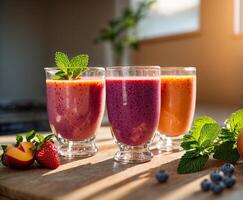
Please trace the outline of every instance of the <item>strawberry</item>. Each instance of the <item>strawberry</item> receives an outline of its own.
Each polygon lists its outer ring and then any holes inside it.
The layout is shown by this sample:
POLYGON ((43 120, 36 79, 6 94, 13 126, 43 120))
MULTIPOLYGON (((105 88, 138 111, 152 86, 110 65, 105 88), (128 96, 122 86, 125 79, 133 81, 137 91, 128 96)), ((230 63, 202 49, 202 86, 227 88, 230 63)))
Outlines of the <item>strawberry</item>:
POLYGON ((37 135, 37 137, 39 140, 39 142, 36 142, 35 145, 35 159, 38 163, 40 166, 51 169, 56 169, 59 165, 60 167, 60 160, 58 155, 58 151, 56 147, 51 139, 52 135, 49 135, 44 138, 42 135, 37 135))

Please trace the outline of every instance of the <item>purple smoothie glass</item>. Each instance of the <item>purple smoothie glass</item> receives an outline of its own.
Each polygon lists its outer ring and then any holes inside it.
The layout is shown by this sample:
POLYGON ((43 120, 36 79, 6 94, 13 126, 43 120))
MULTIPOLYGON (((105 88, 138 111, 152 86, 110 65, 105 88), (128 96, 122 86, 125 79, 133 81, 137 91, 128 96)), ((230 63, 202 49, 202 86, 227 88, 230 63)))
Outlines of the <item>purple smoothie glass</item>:
POLYGON ((149 145, 157 128, 159 122, 161 97, 160 82, 160 67, 156 66, 126 66, 122 67, 108 67, 106 70, 106 95, 108 116, 112 133, 118 145, 119 150, 115 155, 114 160, 125 163, 140 163, 150 161, 153 156, 149 149, 149 145))

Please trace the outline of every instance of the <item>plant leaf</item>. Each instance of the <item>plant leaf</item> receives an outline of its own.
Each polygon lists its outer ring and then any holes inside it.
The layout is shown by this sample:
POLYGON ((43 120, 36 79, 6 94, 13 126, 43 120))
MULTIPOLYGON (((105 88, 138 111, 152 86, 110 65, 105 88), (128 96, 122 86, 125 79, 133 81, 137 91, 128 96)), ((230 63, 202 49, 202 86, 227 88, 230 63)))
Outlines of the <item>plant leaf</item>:
POLYGON ((180 161, 178 166, 177 171, 179 174, 183 174, 196 172, 202 170, 209 158, 209 156, 207 155, 201 155, 196 157, 190 158, 189 158, 185 155, 187 154, 183 155, 180 161))
POLYGON ((53 134, 51 134, 47 135, 44 139, 44 141, 46 141, 50 140, 53 136, 53 134))
POLYGON ((194 120, 193 125, 189 132, 196 141, 198 141, 200 136, 201 130, 205 124, 207 124, 218 123, 215 120, 210 117, 206 116, 201 116, 203 117, 197 118, 198 119, 194 120))
POLYGON ((44 136, 41 134, 37 134, 37 137, 40 143, 44 141, 44 136))
POLYGON ((29 142, 35 137, 36 133, 34 130, 30 131, 26 136, 27 143, 28 142, 29 142))
POLYGON ((72 76, 73 78, 77 78, 80 74, 86 70, 88 65, 89 60, 89 56, 84 54, 83 55, 79 55, 75 57, 71 60, 72 70, 72 76))
POLYGON ((189 150, 193 148, 192 146, 194 145, 198 146, 198 142, 189 134, 185 134, 183 137, 182 141, 181 146, 184 150, 189 150))
POLYGON ((221 131, 220 126, 216 123, 208 123, 206 124, 201 128, 199 140, 199 145, 208 146, 211 144, 213 144, 213 141, 217 138, 221 131))
POLYGON ((56 52, 55 55, 55 62, 57 67, 59 68, 66 74, 68 73, 67 68, 71 66, 68 56, 64 53, 60 52, 56 52))
POLYGON ((84 68, 82 67, 87 67, 89 62, 89 56, 86 54, 82 54, 77 56, 73 58, 72 58, 71 62, 71 66, 74 67, 79 67, 84 68))
POLYGON ((243 109, 239 110, 232 114, 231 115, 225 122, 226 127, 227 127, 231 132, 238 133, 242 130, 243 130, 243 109))
POLYGON ((226 128, 222 128, 219 137, 223 142, 228 141, 230 141, 235 142, 238 135, 239 134, 235 134, 235 133, 230 131, 230 130, 226 128))
POLYGON ((19 135, 16 135, 16 146, 19 146, 20 142, 24 141, 23 140, 23 136, 19 135))
POLYGON ((185 158, 194 158, 199 156, 200 154, 200 150, 196 148, 197 149, 193 149, 186 151, 186 153, 182 156, 185 158))
POLYGON ((82 54, 75 57, 70 61, 67 55, 61 52, 56 52, 55 55, 55 59, 56 65, 59 69, 59 71, 55 73, 55 75, 51 78, 54 80, 66 80, 75 79, 79 77, 83 72, 87 70, 87 68, 89 60, 89 56, 85 54, 82 54))
POLYGON ((68 79, 66 77, 68 76, 62 71, 58 71, 52 78, 54 80, 63 80, 68 79))
POLYGON ((222 160, 226 162, 236 162, 240 157, 240 156, 236 148, 234 148, 234 144, 236 143, 232 142, 229 142, 227 141, 216 147, 215 146, 215 151, 213 156, 215 159, 222 160))

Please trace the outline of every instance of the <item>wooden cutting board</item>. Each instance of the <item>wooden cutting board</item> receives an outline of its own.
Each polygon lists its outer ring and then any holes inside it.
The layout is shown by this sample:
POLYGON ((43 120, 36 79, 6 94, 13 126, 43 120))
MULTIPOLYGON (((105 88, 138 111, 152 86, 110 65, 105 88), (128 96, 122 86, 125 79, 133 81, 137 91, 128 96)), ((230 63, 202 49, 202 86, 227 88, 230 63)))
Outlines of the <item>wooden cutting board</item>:
MULTIPOLYGON (((0 165, 0 199, 39 200, 88 200, 92 199, 119 200, 126 199, 124 200, 137 199, 147 200, 156 199, 176 200, 189 199, 212 199, 237 200, 242 199, 243 193, 243 163, 239 163, 236 168, 236 175, 238 179, 237 183, 233 189, 225 190, 223 194, 219 196, 215 196, 211 193, 204 193, 200 191, 200 182, 207 177, 211 170, 218 168, 222 163, 218 161, 212 160, 207 164, 206 169, 200 172, 186 175, 178 175, 176 171, 178 160, 184 152, 166 153, 159 154, 154 151, 155 156, 151 162, 137 165, 126 165, 118 163, 113 160, 113 156, 116 151, 116 146, 113 141, 110 134, 109 128, 103 127, 98 131, 97 144, 100 150, 97 155, 89 158, 76 160, 62 160, 62 166, 55 170, 41 169, 37 167, 24 171, 12 170, 0 165), (158 184, 154 177, 155 172, 160 169, 166 169, 170 174, 169 181, 165 184, 158 184)), ((0 143, 6 143, 14 141, 14 136, 0 137, 0 143)))

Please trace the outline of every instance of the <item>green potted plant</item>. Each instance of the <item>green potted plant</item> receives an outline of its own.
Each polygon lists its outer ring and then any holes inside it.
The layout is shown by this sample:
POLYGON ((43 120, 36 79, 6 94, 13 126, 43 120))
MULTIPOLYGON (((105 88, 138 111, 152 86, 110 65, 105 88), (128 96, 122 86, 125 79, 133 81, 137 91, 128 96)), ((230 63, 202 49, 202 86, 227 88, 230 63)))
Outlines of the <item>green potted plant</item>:
POLYGON ((119 65, 124 64, 124 54, 126 49, 137 49, 138 47, 139 42, 138 38, 136 34, 136 28, 141 20, 146 16, 151 6, 156 0, 144 0, 139 4, 137 9, 135 10, 134 10, 129 7, 125 8, 122 12, 121 16, 120 17, 116 17, 112 19, 108 22, 107 26, 100 31, 100 34, 95 40, 96 43, 107 42, 110 44, 112 51, 112 64, 115 65, 119 65))

